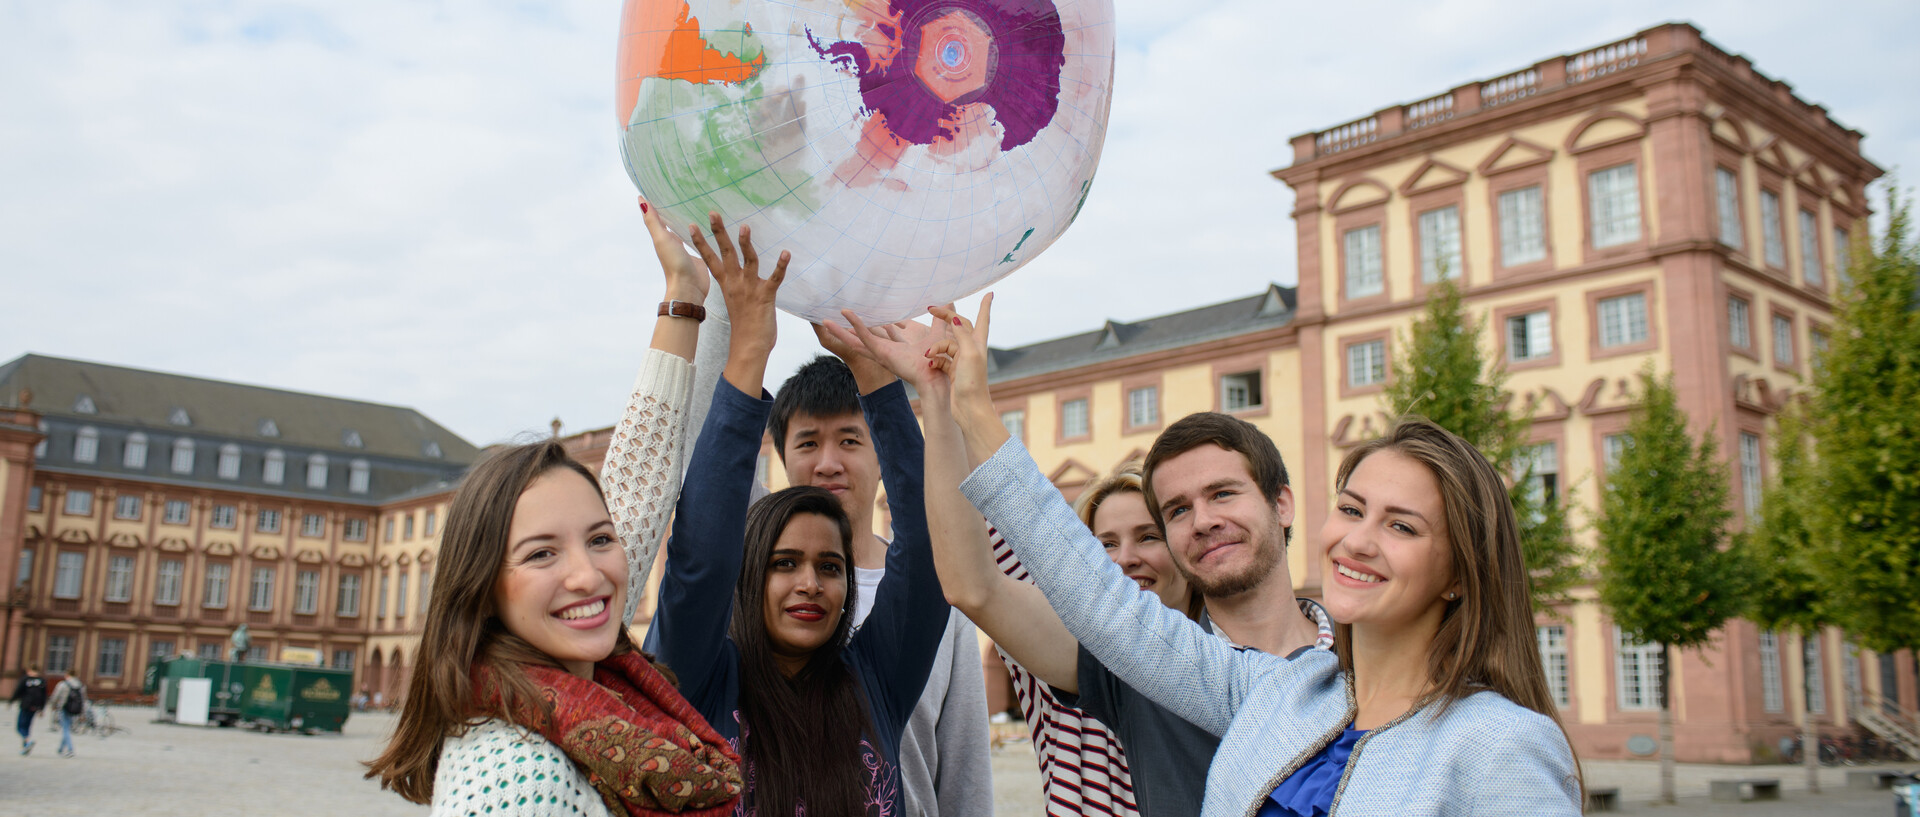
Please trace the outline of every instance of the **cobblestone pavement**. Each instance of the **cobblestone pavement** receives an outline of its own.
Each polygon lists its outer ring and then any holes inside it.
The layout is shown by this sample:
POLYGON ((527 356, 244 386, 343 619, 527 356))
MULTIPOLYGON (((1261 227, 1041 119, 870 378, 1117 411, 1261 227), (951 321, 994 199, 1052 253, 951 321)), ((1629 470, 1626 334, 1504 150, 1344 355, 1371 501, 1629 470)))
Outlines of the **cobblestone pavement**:
MULTIPOLYGON (((45 817, 110 814, 125 817, 256 817, 260 815, 424 815, 426 811, 362 778, 361 763, 382 749, 395 718, 383 713, 355 713, 342 736, 275 735, 240 730, 153 723, 151 708, 114 707, 115 720, 132 731, 106 739, 76 735, 76 758, 57 757, 58 729, 44 715, 35 725, 37 745, 31 756, 20 756, 11 740, 0 753, 0 814, 45 817)), ((1677 808, 1651 805, 1658 792, 1658 766, 1650 762, 1590 761, 1585 764, 1588 786, 1620 788, 1623 814, 1675 816, 1714 815, 1753 817, 1817 814, 1823 817, 1883 816, 1891 812, 1891 793, 1846 788, 1846 768, 1822 769, 1822 794, 1808 794, 1804 770, 1797 766, 1738 767, 1685 764, 1677 768, 1676 785, 1681 799, 1677 808), (1785 794, 1779 803, 1710 803, 1707 796, 1709 780, 1732 778, 1779 778, 1785 794)), ((996 812, 1001 817, 1037 817, 1042 814, 1038 773, 1029 743, 1016 739, 993 750, 996 812)), ((1920 763, 1890 767, 1920 770, 1920 763)))
POLYGON ((59 725, 43 713, 33 730, 37 744, 29 756, 18 755, 17 735, 12 733, 13 709, 4 714, 9 728, 0 753, 0 814, 42 817, 113 815, 128 817, 255 817, 263 815, 354 815, 358 817, 426 814, 427 808, 411 804, 363 777, 360 762, 377 754, 383 747, 395 718, 386 714, 356 713, 348 719, 343 735, 262 734, 244 730, 154 723, 151 707, 111 707, 116 723, 132 731, 104 739, 91 735, 74 735, 75 758, 58 757, 59 725))

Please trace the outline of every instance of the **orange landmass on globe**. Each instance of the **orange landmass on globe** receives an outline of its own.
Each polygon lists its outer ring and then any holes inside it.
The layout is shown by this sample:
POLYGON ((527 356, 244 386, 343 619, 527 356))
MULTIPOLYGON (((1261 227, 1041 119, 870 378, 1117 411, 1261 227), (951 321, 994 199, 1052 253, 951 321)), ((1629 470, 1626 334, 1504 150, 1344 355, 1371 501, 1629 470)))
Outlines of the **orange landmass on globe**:
POLYGON ((743 82, 756 76, 766 63, 764 53, 749 61, 736 54, 713 47, 701 33, 698 19, 692 17, 688 3, 669 0, 626 0, 623 10, 616 68, 617 74, 616 115, 623 130, 627 125, 636 102, 641 80, 654 77, 682 80, 699 84, 721 84, 743 82))

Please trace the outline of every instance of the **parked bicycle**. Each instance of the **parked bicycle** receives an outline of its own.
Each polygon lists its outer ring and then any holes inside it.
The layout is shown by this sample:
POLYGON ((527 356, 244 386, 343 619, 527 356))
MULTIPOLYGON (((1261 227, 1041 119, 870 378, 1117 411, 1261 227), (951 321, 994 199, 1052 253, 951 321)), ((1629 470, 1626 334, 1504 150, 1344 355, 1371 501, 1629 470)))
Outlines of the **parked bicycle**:
POLYGON ((130 733, 128 728, 117 725, 107 705, 100 703, 89 701, 83 714, 73 721, 73 732, 77 734, 93 734, 102 739, 108 738, 115 734, 130 733))

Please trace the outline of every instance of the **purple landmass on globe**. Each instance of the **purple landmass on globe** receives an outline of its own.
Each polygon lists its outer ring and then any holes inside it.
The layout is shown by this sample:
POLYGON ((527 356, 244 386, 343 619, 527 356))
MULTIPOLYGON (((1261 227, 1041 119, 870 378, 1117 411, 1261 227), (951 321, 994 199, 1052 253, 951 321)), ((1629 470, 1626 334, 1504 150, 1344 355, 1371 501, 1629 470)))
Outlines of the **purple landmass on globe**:
POLYGON ((1003 131, 1000 148, 1002 152, 1029 143, 1057 113, 1065 40, 1058 11, 1052 0, 892 0, 889 19, 867 22, 897 50, 890 60, 874 60, 865 43, 845 41, 824 45, 808 31, 809 42, 820 55, 857 73, 866 110, 883 116, 889 132, 904 142, 925 145, 954 135, 946 124, 963 104, 990 104, 1003 131), (935 42, 923 42, 931 32, 935 42))

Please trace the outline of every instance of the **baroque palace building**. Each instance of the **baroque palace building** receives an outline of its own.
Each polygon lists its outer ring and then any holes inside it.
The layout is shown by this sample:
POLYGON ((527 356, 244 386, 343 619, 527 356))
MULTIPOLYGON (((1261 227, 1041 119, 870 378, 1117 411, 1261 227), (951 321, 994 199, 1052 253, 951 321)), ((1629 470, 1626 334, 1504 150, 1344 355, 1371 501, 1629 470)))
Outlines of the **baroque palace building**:
POLYGON ((25 663, 37 663, 50 675, 78 674, 99 696, 137 694, 149 658, 182 653, 223 657, 234 629, 248 626, 251 660, 276 660, 299 651, 356 672, 355 686, 395 697, 411 654, 403 633, 417 627, 431 580, 436 531, 454 482, 479 453, 474 446, 412 409, 29 354, 0 366, 0 564, 11 570, 0 642, 0 691, 10 692, 25 663))
MULTIPOLYGON (((994 353, 993 389, 1004 421, 1070 499, 1085 482, 1142 453, 1169 419, 1205 409, 1235 413, 1267 431, 1288 459, 1299 513, 1290 565, 1304 595, 1319 593, 1318 532, 1330 507, 1332 473, 1345 451, 1390 423, 1381 398, 1400 344, 1440 276, 1454 277, 1487 330, 1485 354, 1505 362, 1516 398, 1537 401, 1531 454, 1542 490, 1562 497, 1590 521, 1632 406, 1634 376, 1646 364, 1673 376, 1696 433, 1711 430, 1727 458, 1739 525, 1755 510, 1766 475, 1772 417, 1817 366, 1851 243, 1867 237, 1865 186, 1882 172, 1859 152, 1860 136, 1685 24, 1668 24, 1580 53, 1556 57, 1292 139, 1293 163, 1272 174, 1295 190, 1299 282, 1217 304, 994 353)), ((1682 654, 1672 681, 1678 755, 1682 761, 1770 761, 1804 717, 1845 732, 1861 717, 1850 696, 1891 714, 1916 707, 1912 659, 1859 651, 1836 629, 1805 639, 1736 620, 1709 648, 1682 654)), ((1656 733, 1655 647, 1622 637, 1587 586, 1564 608, 1541 612, 1537 631, 1552 690, 1582 757, 1628 758, 1656 733)))

